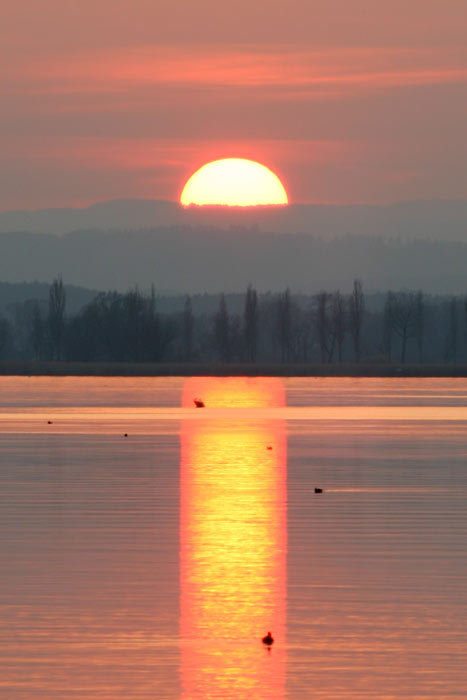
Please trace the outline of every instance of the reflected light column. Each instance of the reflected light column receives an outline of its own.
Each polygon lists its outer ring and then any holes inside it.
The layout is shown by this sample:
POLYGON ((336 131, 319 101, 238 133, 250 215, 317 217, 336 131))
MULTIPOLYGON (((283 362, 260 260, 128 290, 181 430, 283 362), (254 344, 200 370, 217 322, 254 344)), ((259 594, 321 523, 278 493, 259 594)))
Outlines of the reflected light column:
POLYGON ((235 699, 258 698, 279 700, 284 696, 285 680, 286 549, 287 545, 286 501, 286 437, 284 420, 267 418, 267 410, 259 410, 245 419, 237 410, 235 423, 229 420, 227 407, 264 409, 285 404, 283 383, 276 379, 216 378, 196 378, 185 382, 183 406, 193 406, 193 396, 202 396, 207 408, 181 422, 180 586, 181 678, 184 700, 199 698, 235 699), (270 651, 263 647, 260 638, 270 630, 276 641, 270 651))

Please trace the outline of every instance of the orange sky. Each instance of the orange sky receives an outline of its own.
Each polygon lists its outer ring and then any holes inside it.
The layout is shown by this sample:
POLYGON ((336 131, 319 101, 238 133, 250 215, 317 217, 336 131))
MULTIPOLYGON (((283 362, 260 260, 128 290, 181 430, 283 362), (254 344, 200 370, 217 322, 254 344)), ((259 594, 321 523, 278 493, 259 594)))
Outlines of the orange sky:
POLYGON ((467 11, 465 0, 395 0, 385 4, 367 0, 288 0, 241 0, 229 5, 212 0, 131 0, 67 0, 20 0, 0 6, 0 178, 0 209, 75 205, 121 197, 176 199, 186 178, 207 160, 226 157, 244 157, 262 161, 282 177, 292 202, 379 203, 403 199, 466 198, 467 50, 465 46, 467 11))

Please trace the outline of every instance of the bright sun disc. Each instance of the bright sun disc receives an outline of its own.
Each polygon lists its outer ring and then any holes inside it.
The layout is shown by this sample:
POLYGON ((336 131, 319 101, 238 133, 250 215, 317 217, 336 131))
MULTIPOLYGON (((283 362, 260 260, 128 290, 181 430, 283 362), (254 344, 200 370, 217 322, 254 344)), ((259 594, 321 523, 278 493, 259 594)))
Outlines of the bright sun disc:
POLYGON ((239 206, 244 207, 262 205, 288 205, 288 198, 285 189, 277 175, 264 165, 252 160, 237 158, 229 158, 210 162, 204 165, 191 176, 186 183, 181 194, 180 201, 183 206, 187 206, 191 204, 200 205, 216 205, 239 206))

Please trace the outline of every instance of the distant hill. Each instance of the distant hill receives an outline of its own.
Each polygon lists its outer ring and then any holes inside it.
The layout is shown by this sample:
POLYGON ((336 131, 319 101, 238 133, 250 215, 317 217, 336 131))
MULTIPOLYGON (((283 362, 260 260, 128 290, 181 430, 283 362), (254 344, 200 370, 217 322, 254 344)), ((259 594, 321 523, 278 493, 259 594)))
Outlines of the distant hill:
POLYGON ((349 290, 355 277, 361 278, 367 291, 407 288, 414 289, 420 288, 431 294, 462 293, 467 292, 467 243, 457 242, 402 240, 366 235, 322 236, 266 233, 240 227, 228 229, 197 227, 161 227, 151 230, 114 232, 92 231, 75 232, 61 236, 26 233, 0 234, 0 280, 11 282, 38 280, 49 282, 60 273, 66 284, 104 290, 115 289, 123 291, 135 285, 147 290, 153 282, 158 293, 207 293, 243 291, 250 282, 260 291, 283 289, 288 286, 294 291, 309 293, 324 289, 349 290))
POLYGON ((346 234, 397 237, 405 239, 419 239, 462 241, 467 242, 467 201, 430 200, 426 201, 402 202, 386 206, 338 206, 334 205, 298 204, 285 207, 232 208, 220 207, 192 207, 184 209, 174 202, 150 200, 117 200, 95 204, 86 208, 52 209, 33 211, 17 211, 0 213, 0 232, 23 232, 65 234, 77 230, 132 230, 173 226, 211 227, 221 229, 240 227, 280 233, 309 233, 317 236, 342 235, 346 234))
MULTIPOLYGON (((21 304, 30 300, 48 303, 49 290, 50 284, 42 282, 29 282, 13 283, 0 281, 0 315, 5 313, 10 308, 17 304, 21 304)), ((67 311, 71 313, 75 313, 91 300, 98 293, 97 291, 71 285, 66 285, 67 311)))

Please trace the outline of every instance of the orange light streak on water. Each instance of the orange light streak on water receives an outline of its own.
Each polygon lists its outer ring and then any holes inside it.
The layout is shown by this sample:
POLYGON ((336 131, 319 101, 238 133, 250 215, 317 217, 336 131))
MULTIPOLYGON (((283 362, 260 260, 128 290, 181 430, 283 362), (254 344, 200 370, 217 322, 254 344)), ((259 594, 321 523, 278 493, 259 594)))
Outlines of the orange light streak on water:
MULTIPOLYGON (((215 420, 182 420, 181 433, 180 586, 181 678, 184 700, 219 698, 238 700, 248 698, 283 699, 285 691, 286 663, 285 643, 287 526, 286 517, 286 442, 285 425, 282 420, 249 422, 236 419, 233 426, 223 410, 215 420), (270 629, 276 641, 270 652, 261 643, 261 637, 270 629)), ((210 407, 264 407, 284 405, 284 392, 280 380, 228 379, 189 379, 184 387, 183 404, 188 407, 198 393, 210 407)))

